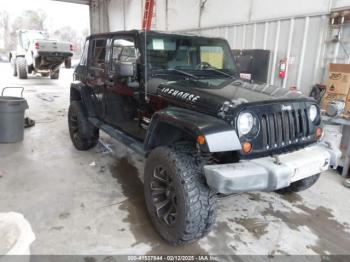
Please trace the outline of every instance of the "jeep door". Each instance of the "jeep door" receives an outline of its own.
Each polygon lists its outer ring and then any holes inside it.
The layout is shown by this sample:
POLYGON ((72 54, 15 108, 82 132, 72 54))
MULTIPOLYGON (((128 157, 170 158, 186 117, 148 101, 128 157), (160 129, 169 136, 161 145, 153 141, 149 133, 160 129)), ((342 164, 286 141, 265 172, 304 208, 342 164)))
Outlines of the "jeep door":
POLYGON ((94 112, 99 119, 105 119, 105 109, 104 96, 106 89, 105 85, 106 77, 106 58, 107 42, 107 38, 100 37, 98 38, 90 39, 90 51, 88 59, 87 75, 86 82, 88 86, 88 98, 94 109, 94 112))
POLYGON ((135 44, 136 40, 133 34, 122 34, 111 39, 108 58, 109 59, 106 89, 106 122, 120 129, 137 138, 143 139, 145 132, 139 125, 137 118, 138 110, 138 104, 139 84, 136 76, 125 76, 122 68, 136 68, 136 64, 138 57, 138 51, 135 44))

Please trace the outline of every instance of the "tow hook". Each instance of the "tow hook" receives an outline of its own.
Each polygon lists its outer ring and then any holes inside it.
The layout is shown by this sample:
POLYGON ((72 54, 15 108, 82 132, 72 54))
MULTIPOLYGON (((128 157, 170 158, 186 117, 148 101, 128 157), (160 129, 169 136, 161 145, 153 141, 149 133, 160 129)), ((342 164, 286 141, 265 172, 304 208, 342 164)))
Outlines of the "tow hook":
POLYGON ((274 155, 271 157, 275 160, 273 162, 278 165, 281 165, 281 163, 279 155, 274 155))
POLYGON ((322 171, 323 171, 327 170, 330 163, 330 161, 327 157, 323 165, 320 167, 322 171))

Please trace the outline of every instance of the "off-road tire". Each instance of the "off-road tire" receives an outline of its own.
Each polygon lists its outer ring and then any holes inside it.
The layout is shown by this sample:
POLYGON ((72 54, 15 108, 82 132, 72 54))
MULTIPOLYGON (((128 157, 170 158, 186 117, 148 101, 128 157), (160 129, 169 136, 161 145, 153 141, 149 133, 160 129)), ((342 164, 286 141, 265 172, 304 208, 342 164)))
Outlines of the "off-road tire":
POLYGON ((303 191, 309 188, 315 184, 318 180, 320 176, 320 174, 316 174, 316 175, 311 176, 297 181, 290 184, 291 185, 287 187, 279 190, 277 192, 281 194, 287 194, 299 192, 303 191))
POLYGON ((19 79, 27 79, 28 76, 27 67, 26 61, 24 57, 17 57, 16 60, 16 64, 17 72, 19 79))
POLYGON ((12 57, 10 63, 11 61, 11 67, 13 76, 17 76, 17 70, 16 59, 12 57))
POLYGON ((68 122, 70 137, 72 142, 76 149, 83 151, 89 150, 97 145, 99 137, 99 129, 91 124, 86 117, 85 111, 81 102, 79 101, 72 101, 69 107, 68 116, 68 122))
POLYGON ((152 222, 156 230, 165 241, 172 245, 179 245, 194 241, 207 235, 210 231, 212 226, 215 222, 216 214, 216 194, 207 186, 204 175, 202 171, 203 162, 198 155, 195 149, 188 145, 176 145, 172 147, 160 146, 151 151, 146 161, 144 177, 145 201, 152 222), (152 188, 151 184, 154 179, 154 172, 159 165, 165 168, 172 180, 174 191, 176 194, 176 208, 177 214, 174 224, 168 226, 162 219, 158 217, 155 205, 152 196, 152 188))
POLYGON ((52 71, 50 73, 50 79, 56 79, 54 80, 59 79, 59 69, 56 69, 58 70, 52 71))
POLYGON ((66 59, 65 58, 64 63, 66 69, 70 69, 71 67, 71 59, 69 58, 70 59, 66 59))

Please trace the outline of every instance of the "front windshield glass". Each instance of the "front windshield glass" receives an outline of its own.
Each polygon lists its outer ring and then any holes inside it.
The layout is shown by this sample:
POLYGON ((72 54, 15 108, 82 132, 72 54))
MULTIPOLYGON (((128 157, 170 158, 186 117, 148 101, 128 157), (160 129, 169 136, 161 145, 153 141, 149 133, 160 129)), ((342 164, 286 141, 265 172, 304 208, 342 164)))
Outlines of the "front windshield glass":
MULTIPOLYGON (((156 35, 152 34, 148 34, 146 43, 147 49, 147 63, 148 69, 152 74, 159 73, 167 74, 165 73, 181 74, 188 77, 196 78, 201 81, 205 79, 223 79, 230 78, 236 74, 236 67, 229 47, 226 41, 221 39, 181 35, 162 34, 156 35)), ((214 85, 222 82, 222 81, 208 81, 214 85)))

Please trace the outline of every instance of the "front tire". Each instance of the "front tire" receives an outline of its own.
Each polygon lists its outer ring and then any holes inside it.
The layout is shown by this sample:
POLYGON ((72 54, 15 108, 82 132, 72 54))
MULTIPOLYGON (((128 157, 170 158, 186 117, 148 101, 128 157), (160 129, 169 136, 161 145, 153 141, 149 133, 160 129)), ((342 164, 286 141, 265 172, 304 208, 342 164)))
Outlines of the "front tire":
POLYGON ((27 79, 28 75, 27 66, 26 61, 24 57, 17 57, 16 59, 16 63, 17 71, 19 79, 27 79))
POLYGON ((196 155, 196 151, 190 147, 173 147, 160 147, 153 149, 146 160, 144 184, 146 205, 152 222, 158 232, 169 244, 178 245, 194 241, 203 237, 209 233, 213 224, 215 223, 216 211, 216 194, 210 190, 206 183, 201 170, 201 160, 196 155))
POLYGON ((300 192, 305 190, 309 188, 315 184, 318 180, 320 176, 320 174, 316 174, 316 175, 311 176, 294 182, 290 184, 291 185, 287 187, 279 190, 276 192, 283 194, 288 194, 300 192))
POLYGON ((85 111, 81 102, 79 101, 72 101, 69 107, 68 116, 68 123, 71 140, 76 149, 83 151, 89 150, 97 145, 99 137, 99 129, 91 124, 86 118, 85 111))

